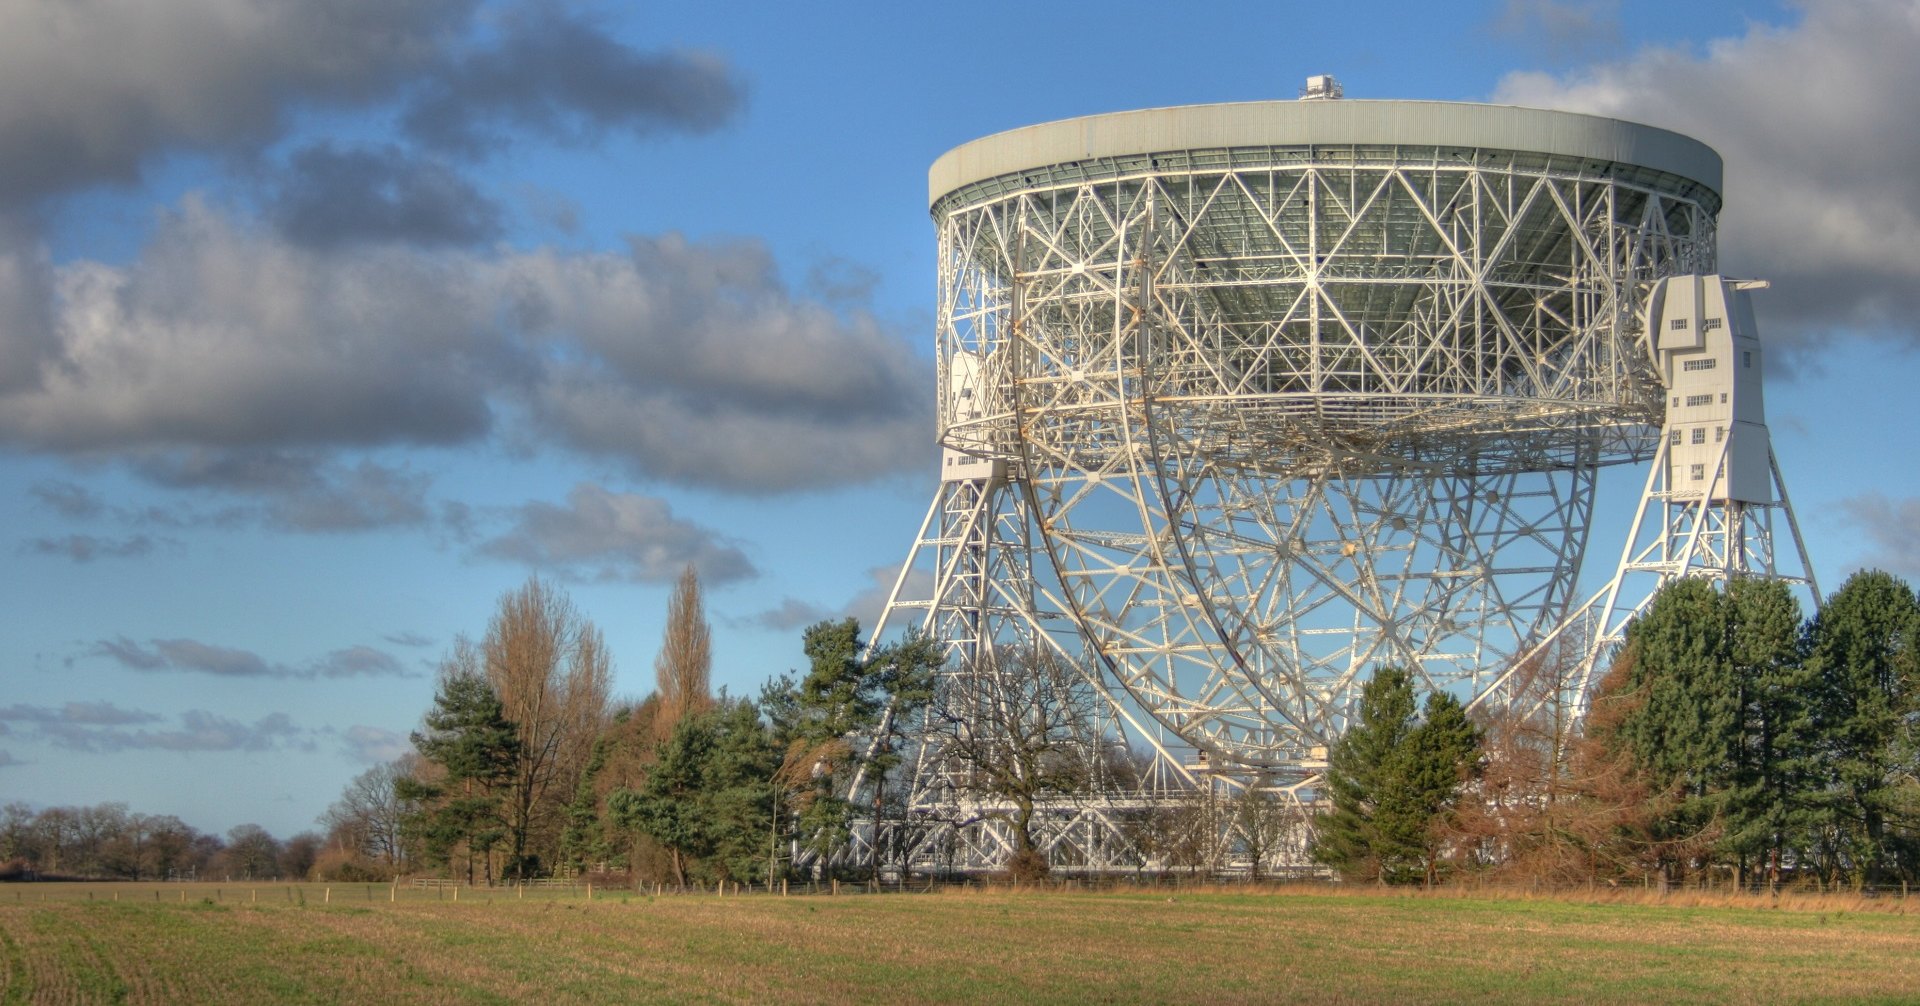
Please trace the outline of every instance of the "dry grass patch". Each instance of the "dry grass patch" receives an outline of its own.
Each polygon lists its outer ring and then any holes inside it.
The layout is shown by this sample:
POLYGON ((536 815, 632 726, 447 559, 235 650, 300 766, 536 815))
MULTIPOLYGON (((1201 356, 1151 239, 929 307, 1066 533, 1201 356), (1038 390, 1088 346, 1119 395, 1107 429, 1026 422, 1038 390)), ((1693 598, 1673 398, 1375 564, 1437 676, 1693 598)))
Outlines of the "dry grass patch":
POLYGON ((1901 1001, 1920 988, 1920 922, 1899 907, 1799 902, 1786 909, 1709 902, 1644 904, 1625 894, 1573 900, 1318 890, 1158 894, 1022 893, 815 897, 611 896, 594 900, 407 901, 322 905, 316 899, 219 905, 71 899, 12 904, 0 895, 0 1002, 534 1002, 552 1004, 621 1001, 706 1002, 1274 1002, 1741 1002, 1901 1001))

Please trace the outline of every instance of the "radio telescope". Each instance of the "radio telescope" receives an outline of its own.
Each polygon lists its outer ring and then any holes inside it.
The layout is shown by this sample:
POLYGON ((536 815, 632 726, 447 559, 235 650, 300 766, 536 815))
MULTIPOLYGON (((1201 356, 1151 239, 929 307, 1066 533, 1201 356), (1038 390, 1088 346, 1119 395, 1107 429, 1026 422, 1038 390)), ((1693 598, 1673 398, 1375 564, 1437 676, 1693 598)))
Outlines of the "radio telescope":
MULTIPOLYGON (((1109 728, 1156 748, 1175 776, 1215 773, 1288 792, 1314 780, 1374 666, 1394 663, 1469 701, 1492 701, 1513 663, 1579 616, 1605 622, 1620 593, 1581 607, 1574 597, 1602 468, 1667 457, 1669 356, 1648 336, 1647 305, 1668 277, 1713 277, 1722 162, 1706 145, 1667 130, 1593 116, 1511 107, 1412 101, 1299 100, 1154 109, 1051 122, 975 140, 942 156, 930 170, 930 209, 938 231, 938 343, 942 484, 881 627, 913 618, 949 645, 958 674, 982 674, 992 648, 1037 641, 1078 662, 1103 700, 1109 728)), ((1775 469, 1741 499, 1676 486, 1659 507, 1764 508, 1784 502, 1775 469)), ((925 752, 914 800, 964 800, 925 752)), ((1303 98, 1338 98, 1330 78, 1303 98)), ((1753 445, 1772 464, 1762 424, 1753 445)))

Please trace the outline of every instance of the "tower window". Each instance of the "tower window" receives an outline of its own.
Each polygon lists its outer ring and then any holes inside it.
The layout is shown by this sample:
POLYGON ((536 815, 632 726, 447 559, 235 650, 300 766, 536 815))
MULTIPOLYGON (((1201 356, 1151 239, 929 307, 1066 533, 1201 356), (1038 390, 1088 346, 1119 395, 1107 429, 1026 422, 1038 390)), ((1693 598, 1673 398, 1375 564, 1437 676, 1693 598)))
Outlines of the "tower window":
POLYGON ((1724 324, 1724 319, 1718 318, 1709 318, 1704 320, 1702 327, 1702 331, 1712 331, 1722 328, 1724 324))
POLYGON ((1704 444, 1706 431, 1704 427, 1696 428, 1691 431, 1691 443, 1696 444, 1704 444))
POLYGON ((1673 318, 1670 323, 1670 328, 1677 331, 1689 328, 1689 322, 1687 318, 1673 318))
POLYGON ((1694 464, 1690 466, 1690 476, 1692 480, 1698 481, 1704 479, 1704 464, 1694 464))
POLYGON ((1678 445, 1682 442, 1682 435, 1680 430, 1673 430, 1670 434, 1669 444, 1678 445))
POLYGON ((1752 351, 1748 350, 1742 352, 1744 368, 1751 368, 1752 364, 1752 351))
MULTIPOLYGON (((1685 404, 1690 407, 1712 404, 1712 394, 1698 394, 1687 396, 1685 404)), ((1724 394, 1721 399, 1724 401, 1724 394)))
POLYGON ((1686 360, 1683 364, 1683 371, 1702 371, 1714 369, 1717 365, 1717 358, 1709 358, 1686 360))
POLYGON ((1725 436, 1725 429, 1722 425, 1715 428, 1715 442, 1718 443, 1723 441, 1725 436))

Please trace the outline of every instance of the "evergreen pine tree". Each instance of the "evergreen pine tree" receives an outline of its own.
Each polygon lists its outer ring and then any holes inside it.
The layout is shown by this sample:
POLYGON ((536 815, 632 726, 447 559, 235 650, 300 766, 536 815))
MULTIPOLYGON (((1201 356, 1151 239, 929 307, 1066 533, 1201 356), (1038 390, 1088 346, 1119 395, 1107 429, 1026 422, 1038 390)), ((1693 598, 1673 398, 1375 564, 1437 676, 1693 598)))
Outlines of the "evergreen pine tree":
POLYGON ((421 804, 407 829, 422 840, 429 859, 445 863, 462 844, 467 852, 467 881, 472 882, 476 855, 482 863, 484 880, 492 882, 491 850, 504 839, 503 789, 511 779, 518 754, 519 736, 514 724, 506 718, 501 701, 478 666, 470 644, 462 639, 444 665, 434 704, 424 718, 424 729, 410 736, 421 756, 444 770, 441 781, 431 784, 409 779, 396 786, 398 797, 421 804))
POLYGON ((1802 653, 1803 617, 1800 605, 1784 581, 1743 577, 1728 583, 1726 592, 1731 668, 1740 693, 1741 736, 1727 809, 1728 832, 1722 846, 1734 856, 1742 880, 1758 871, 1777 882, 1795 836, 1810 827, 1810 790, 1815 787, 1814 680, 1802 653))
POLYGON ((1809 628, 1807 658, 1819 686, 1816 726, 1822 742, 1821 761, 1834 820, 1841 838, 1840 867, 1850 867, 1857 882, 1877 882, 1896 870, 1911 875, 1917 862, 1913 821, 1901 826, 1901 780, 1915 773, 1916 718, 1920 718, 1920 606, 1907 583, 1878 570, 1856 573, 1830 597, 1809 628))
POLYGON ((1479 733, 1455 698, 1439 693, 1428 695, 1424 718, 1416 720, 1412 676, 1404 669, 1383 666, 1363 688, 1358 716, 1331 748, 1326 779, 1330 808, 1317 822, 1313 856, 1349 879, 1396 883, 1431 882, 1437 872, 1441 841, 1438 825, 1451 808, 1463 782, 1476 763, 1479 733))
POLYGON ((773 810, 772 778, 779 762, 775 747, 752 702, 725 700, 724 696, 706 711, 683 719, 659 749, 658 759, 640 790, 619 790, 608 801, 615 823, 647 834, 669 851, 677 880, 736 881, 770 877, 764 840, 773 810))

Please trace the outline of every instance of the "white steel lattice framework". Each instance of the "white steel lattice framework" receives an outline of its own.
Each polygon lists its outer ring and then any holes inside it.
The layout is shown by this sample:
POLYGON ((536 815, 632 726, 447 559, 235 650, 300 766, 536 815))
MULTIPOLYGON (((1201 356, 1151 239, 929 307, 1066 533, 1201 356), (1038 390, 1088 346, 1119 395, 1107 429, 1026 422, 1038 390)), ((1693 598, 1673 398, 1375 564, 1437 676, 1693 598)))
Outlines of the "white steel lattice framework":
POLYGON ((1651 599, 1654 587, 1680 577, 1698 577, 1718 581, 1747 576, 1781 580, 1801 587, 1816 607, 1822 599, 1765 421, 1762 394, 1763 352, 1748 291, 1766 286, 1765 282, 1728 280, 1718 276, 1679 275, 1654 285, 1645 311, 1648 351, 1660 370, 1666 395, 1665 416, 1657 448, 1612 580, 1538 640, 1534 651, 1543 651, 1568 631, 1589 642, 1568 670, 1575 700, 1588 695, 1603 658, 1651 599), (1794 549, 1784 556, 1776 548, 1776 531, 1784 530, 1794 549))
MULTIPOLYGON (((939 243, 938 318, 943 482, 909 565, 926 579, 918 592, 905 572, 881 628, 911 619, 949 643, 958 675, 988 646, 1041 642, 1079 662, 1107 705, 1109 737, 1160 756, 1145 787, 1055 815, 1063 823, 1115 815, 1206 773, 1300 798, 1309 792, 1372 667, 1394 662, 1467 699, 1488 701, 1513 660, 1568 619, 1601 467, 1648 460, 1663 448, 1665 380, 1643 324, 1647 297, 1662 277, 1713 272, 1720 161, 1710 149, 1674 133, 1595 117, 1500 107, 1411 102, 1326 101, 1209 106, 1126 113, 1031 127, 964 145, 935 163, 931 196, 939 243)), ((973 835, 943 839, 994 862, 991 813, 966 807, 936 751, 925 751, 912 789, 915 812, 973 835)), ((1071 862, 1139 861, 1114 828, 1105 840, 1063 825, 1054 835, 1071 862)))

